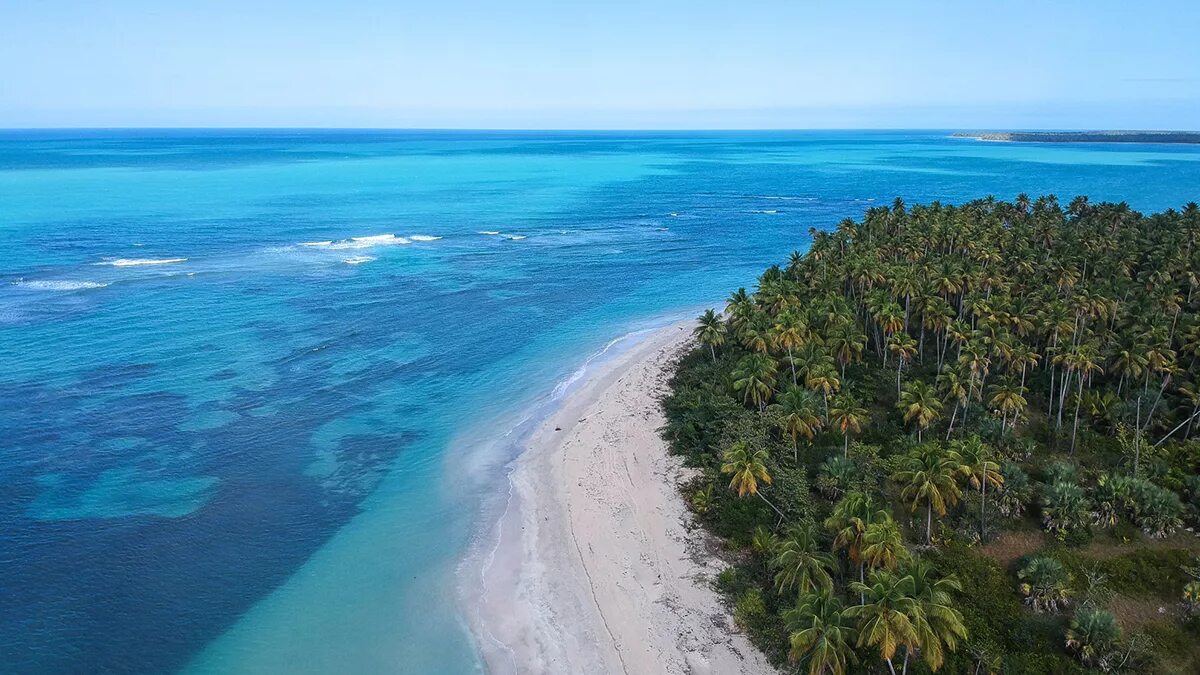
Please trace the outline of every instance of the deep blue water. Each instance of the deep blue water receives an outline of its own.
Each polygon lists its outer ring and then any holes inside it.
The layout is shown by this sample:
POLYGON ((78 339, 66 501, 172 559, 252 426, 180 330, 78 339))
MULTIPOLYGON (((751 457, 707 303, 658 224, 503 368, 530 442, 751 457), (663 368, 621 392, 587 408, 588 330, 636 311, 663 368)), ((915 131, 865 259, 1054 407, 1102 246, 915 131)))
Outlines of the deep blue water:
POLYGON ((1127 201, 1140 211, 1176 207, 1200 197, 1200 149, 1181 146, 1000 144, 957 140, 932 132, 613 133, 298 131, 0 131, 0 665, 5 672, 470 672, 478 663, 455 602, 454 566, 476 529, 480 500, 504 482, 499 471, 464 471, 472 447, 498 435, 592 352, 623 331, 715 302, 809 240, 808 232, 901 196, 910 203, 1045 193, 1127 201))

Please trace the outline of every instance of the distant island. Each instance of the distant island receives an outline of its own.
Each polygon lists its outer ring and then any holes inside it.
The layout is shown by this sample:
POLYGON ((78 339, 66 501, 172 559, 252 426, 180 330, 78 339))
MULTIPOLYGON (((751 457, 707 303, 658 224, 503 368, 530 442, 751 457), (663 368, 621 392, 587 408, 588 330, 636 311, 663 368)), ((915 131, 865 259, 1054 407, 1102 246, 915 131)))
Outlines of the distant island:
POLYGON ((954 132, 951 137, 991 141, 1025 142, 1080 143, 1148 143, 1193 144, 1200 143, 1200 132, 1166 131, 1088 131, 1076 132, 1054 131, 1004 132, 954 132))

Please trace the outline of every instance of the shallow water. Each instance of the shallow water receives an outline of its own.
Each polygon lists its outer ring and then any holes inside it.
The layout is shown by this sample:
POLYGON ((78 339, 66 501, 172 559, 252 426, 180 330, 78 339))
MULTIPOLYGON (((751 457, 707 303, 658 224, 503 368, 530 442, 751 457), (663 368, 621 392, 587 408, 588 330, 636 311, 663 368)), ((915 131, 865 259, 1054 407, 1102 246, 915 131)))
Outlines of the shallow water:
POLYGON ((711 303, 808 242, 809 227, 826 228, 900 195, 911 202, 1044 193, 1128 201, 1142 211, 1182 206, 1200 183, 1200 149, 1174 146, 981 144, 927 132, 715 133, 704 134, 231 131, 99 131, 91 132, 0 132, 0 577, 0 663, 19 673, 95 670, 467 672, 479 665, 454 597, 454 566, 477 530, 480 501, 505 484, 493 458, 481 464, 466 461, 613 337, 660 317, 711 303))

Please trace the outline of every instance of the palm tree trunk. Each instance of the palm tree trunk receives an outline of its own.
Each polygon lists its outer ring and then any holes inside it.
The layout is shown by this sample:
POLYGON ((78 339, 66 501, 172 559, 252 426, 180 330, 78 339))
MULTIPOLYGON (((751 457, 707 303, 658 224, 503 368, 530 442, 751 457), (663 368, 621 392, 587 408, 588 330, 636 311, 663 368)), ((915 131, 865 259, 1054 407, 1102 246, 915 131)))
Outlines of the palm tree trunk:
POLYGON ((927 501, 927 534, 926 545, 931 547, 932 512, 932 505, 930 501, 927 501))
POLYGON ((1156 443, 1153 447, 1156 448, 1173 435, 1178 429, 1187 424, 1190 432, 1192 422, 1200 416, 1200 407, 1196 407, 1191 417, 1178 425, 1170 432, 1156 443))
POLYGON ((910 651, 908 646, 906 644, 905 648, 905 653, 902 670, 902 674, 905 675, 907 674, 907 668, 909 660, 910 655, 910 651))
POLYGON ((1072 434, 1072 438, 1070 454, 1073 456, 1076 446, 1076 442, 1080 407, 1083 387, 1083 374, 1081 373, 1079 378, 1079 382, 1076 405, 1074 415, 1074 420, 1072 434))
POLYGON ((980 539, 981 545, 985 540, 986 518, 986 498, 987 476, 987 461, 985 460, 983 464, 983 479, 981 482, 981 522, 980 539))
POLYGON ((715 353, 715 346, 711 343, 709 344, 710 348, 710 352, 712 357, 712 359, 715 363, 716 360, 715 353))
POLYGON ((896 675, 896 672, 893 664, 891 660, 892 659, 885 659, 886 662, 890 671, 891 675, 896 675))
POLYGON ((955 420, 957 415, 957 411, 959 407, 959 403, 956 396, 955 405, 952 412, 952 416, 947 430, 946 438, 947 442, 950 438, 955 420))
POLYGON ((797 376, 796 372, 794 359, 792 355, 791 347, 789 346, 787 351, 792 374, 793 384, 794 387, 797 386, 797 376))
POLYGON ((757 496, 758 496, 780 516, 780 523, 787 517, 777 507, 763 496, 760 492, 756 492, 757 496))

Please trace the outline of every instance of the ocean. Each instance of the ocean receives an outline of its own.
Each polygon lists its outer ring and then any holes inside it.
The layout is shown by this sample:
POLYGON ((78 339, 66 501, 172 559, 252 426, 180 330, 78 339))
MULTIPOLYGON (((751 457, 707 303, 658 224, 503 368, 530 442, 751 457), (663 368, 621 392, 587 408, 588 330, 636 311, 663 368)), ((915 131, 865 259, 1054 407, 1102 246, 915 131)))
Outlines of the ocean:
POLYGON ((515 446, 503 439, 615 337, 697 313, 809 243, 810 233, 901 197, 910 203, 1056 193, 1064 205, 1077 193, 1158 211, 1200 198, 1200 148, 1168 145, 1008 144, 948 138, 948 132, 497 132, 254 130, 0 131, 0 671, 28 673, 105 672, 352 672, 471 673, 481 668, 457 590, 457 564, 484 527, 515 446))

